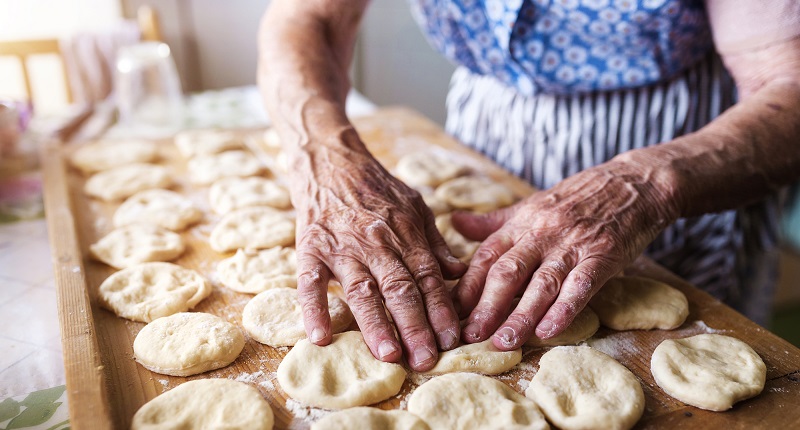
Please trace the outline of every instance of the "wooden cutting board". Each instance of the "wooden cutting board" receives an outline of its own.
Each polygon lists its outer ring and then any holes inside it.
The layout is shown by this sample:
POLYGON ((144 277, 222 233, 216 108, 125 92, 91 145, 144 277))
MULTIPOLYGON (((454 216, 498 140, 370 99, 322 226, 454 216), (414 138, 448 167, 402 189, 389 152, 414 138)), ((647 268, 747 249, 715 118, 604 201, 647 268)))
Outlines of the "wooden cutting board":
MULTIPOLYGON (((188 378, 172 377, 153 373, 136 364, 132 358, 132 342, 144 324, 122 319, 99 307, 95 298, 98 285, 115 270, 88 258, 88 246, 111 230, 111 216, 117 206, 89 199, 81 192, 85 178, 65 165, 64 156, 73 150, 52 142, 43 151, 46 211, 55 271, 71 423, 74 428, 127 428, 136 410, 148 400, 188 380, 203 378, 230 378, 246 382, 257 388, 270 403, 275 413, 277 429, 304 429, 327 411, 303 407, 286 396, 276 380, 276 369, 288 349, 267 347, 249 339, 240 357, 228 367, 188 378)), ((748 320, 728 307, 647 259, 641 257, 625 272, 661 280, 683 291, 690 301, 690 314, 686 324, 673 331, 639 331, 619 332, 603 329, 595 336, 592 345, 616 358, 640 379, 646 396, 646 411, 636 428, 790 428, 800 426, 800 350, 748 320), (721 333, 742 339, 753 347, 767 364, 767 384, 762 394, 723 413, 709 412, 685 405, 667 396, 654 382, 649 370, 650 356, 663 339, 684 337, 701 333, 721 333)), ((355 120, 356 127, 374 154, 391 170, 400 156, 417 151, 432 151, 460 160, 476 170, 508 185, 520 198, 534 191, 531 187, 507 173, 482 156, 467 149, 446 135, 438 126, 414 112, 404 109, 381 109, 374 114, 355 120)), ((174 189, 189 196, 208 212, 204 221, 183 233, 188 251, 176 263, 199 271, 214 283, 214 293, 194 309, 214 314, 241 325, 241 309, 252 296, 225 289, 215 279, 215 263, 231 254, 219 254, 210 249, 206 240, 218 217, 210 213, 207 202, 207 189, 189 184, 183 160, 169 140, 159 141, 163 164, 170 167, 180 181, 174 189)), ((535 372, 544 349, 525 349, 522 364, 497 378, 521 393, 535 372)), ((428 378, 410 373, 399 395, 375 406, 387 409, 404 407, 408 395, 428 378)), ((274 172, 280 172, 276 159, 276 150, 255 143, 252 148, 274 172)), ((244 136, 260 136, 260 131, 241 131, 244 136)))

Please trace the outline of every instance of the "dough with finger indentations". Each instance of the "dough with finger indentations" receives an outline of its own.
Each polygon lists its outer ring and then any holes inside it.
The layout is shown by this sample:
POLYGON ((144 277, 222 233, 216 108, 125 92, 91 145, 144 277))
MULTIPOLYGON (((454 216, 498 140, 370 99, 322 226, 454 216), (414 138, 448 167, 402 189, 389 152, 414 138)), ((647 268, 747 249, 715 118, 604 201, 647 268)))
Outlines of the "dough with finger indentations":
POLYGON ((616 330, 657 329, 670 330, 678 327, 683 324, 689 313, 688 301, 683 293, 668 285, 648 278, 628 276, 611 278, 595 295, 590 301, 589 305, 598 316, 602 325, 616 330))
POLYGON ((507 385, 490 377, 469 373, 453 373, 436 377, 424 383, 412 393, 408 400, 408 411, 420 417, 433 429, 466 430, 492 430, 496 429, 529 430, 548 429, 549 427, 536 404, 531 400, 519 394, 507 385))
POLYGON ((513 192, 507 187, 488 178, 472 176, 466 176, 450 180, 440 185, 435 191, 435 195, 456 209, 468 210, 474 212, 483 213, 507 206, 513 203, 515 199, 513 192))
POLYGON ((239 249, 234 256, 224 259, 217 264, 217 273, 221 283, 232 290, 244 293, 255 294, 274 288, 297 288, 297 272, 296 251, 292 248, 276 247, 263 250, 245 249, 239 249))
POLYGON ((191 309, 210 294, 212 289, 203 277, 194 270, 183 268, 175 264, 158 262, 140 264, 117 272, 108 277, 99 287, 99 303, 119 316, 135 321, 149 322, 155 319, 191 309))
POLYGON ((198 156, 189 160, 188 167, 190 179, 193 184, 202 185, 208 185, 223 178, 230 177, 242 177, 255 176, 260 174, 266 169, 258 159, 248 152, 236 150, 222 152, 218 154, 198 156))
POLYGON ((211 314, 182 312, 157 319, 146 325, 136 336, 133 346, 135 360, 146 368, 157 373, 174 376, 189 376, 224 367, 233 362, 240 355, 245 343, 244 335, 237 326, 211 314))
POLYGON ((463 261, 468 263, 471 259, 480 245, 480 242, 469 240, 456 230, 452 223, 451 214, 445 214, 436 216, 435 221, 436 226, 444 239, 448 247, 455 257, 463 261))
POLYGON ((174 181, 165 167, 151 164, 136 163, 126 165, 103 171, 92 176, 85 183, 84 190, 87 195, 106 201, 115 201, 129 197, 138 192, 144 190, 169 187, 174 181))
POLYGON ((132 225, 113 230, 90 247, 90 253, 96 259, 118 269, 128 268, 141 263, 157 261, 170 261, 180 256, 185 250, 181 236, 173 232, 149 225, 132 225))
POLYGON ((226 379, 200 379, 185 382, 153 399, 141 407, 134 415, 131 426, 131 430, 200 429, 251 430, 272 430, 274 422, 274 416, 270 405, 261 395, 257 389, 245 383, 226 379))
POLYGON ((758 395, 764 388, 766 377, 766 367, 762 359, 750 346, 738 339, 718 334, 702 334, 682 339, 665 340, 655 350, 651 359, 651 371, 656 382, 667 394, 684 403, 711 411, 722 411, 730 409, 735 403, 758 395))
MULTIPOLYGON (((304 327, 302 307, 298 299, 298 293, 296 289, 290 288, 274 288, 258 294, 246 304, 242 313, 242 323, 244 328, 251 337, 261 343, 274 347, 293 346, 301 340, 306 338, 306 332, 304 327)), ((328 303, 328 309, 331 320, 331 332, 335 334, 344 331, 351 324, 353 317, 344 301, 334 295, 327 293, 328 303)))
POLYGON ((531 381, 525 395, 536 402, 550 422, 562 429, 628 429, 634 426, 644 412, 645 400, 640 382, 629 370, 607 355, 588 346, 558 346, 545 353, 540 360, 539 369, 531 381))
POLYGON ((597 314, 592 309, 587 306, 576 316, 572 322, 561 334, 549 339, 541 339, 533 335, 524 345, 538 347, 549 346, 574 345, 589 338, 595 334, 599 328, 599 320, 597 314))
POLYGON ((124 140, 122 141, 102 141, 85 145, 76 150, 70 158, 71 164, 85 174, 90 174, 128 164, 153 162, 158 156, 157 146, 152 142, 141 140, 124 140))
POLYGON ((430 430, 429 426, 420 418, 410 413, 403 410, 392 410, 388 411, 372 407, 357 407, 339 411, 324 417, 311 425, 311 430, 340 430, 347 429, 370 430, 430 430))
POLYGON ((244 248, 261 249, 279 246, 288 246, 294 244, 295 238, 295 222, 294 217, 284 212, 265 207, 254 207, 240 209, 229 213, 223 217, 213 229, 209 241, 211 248, 218 252, 224 252, 244 248))
POLYGON ((494 346, 491 338, 478 343, 463 345, 448 351, 441 352, 438 361, 434 367, 425 374, 438 374, 460 372, 471 372, 489 375, 496 375, 508 371, 519 363, 522 358, 522 350, 518 349, 511 351, 501 351, 494 346))
POLYGON ((174 139, 175 144, 182 156, 186 158, 191 158, 197 156, 210 155, 219 153, 225 151, 242 149, 244 145, 242 140, 234 133, 228 131, 218 130, 187 130, 177 134, 174 139))
POLYGON ((154 225, 179 232, 202 218, 202 211, 189 199, 175 192, 161 189, 153 189, 137 193, 125 200, 116 211, 113 218, 113 222, 116 227, 120 227, 135 224, 147 224, 154 225))
POLYGON ((291 397, 306 405, 330 409, 341 409, 372 404, 385 400, 399 392, 405 380, 406 373, 401 365, 383 362, 375 358, 365 343, 360 332, 350 331, 334 335, 330 345, 322 347, 313 344, 306 339, 299 341, 285 357, 278 367, 278 380, 283 390, 291 397))
POLYGON ((468 170, 465 166, 445 158, 434 153, 426 152, 417 152, 403 156, 399 159, 395 169, 397 177, 410 186, 424 186, 435 187, 449 180, 465 174, 468 170))
POLYGON ((287 209, 291 207, 291 203, 289 193, 285 188, 274 181, 259 177, 235 178, 225 178, 213 183, 209 191, 209 201, 212 208, 217 214, 224 214, 239 208, 257 206, 267 206, 282 209, 287 209))

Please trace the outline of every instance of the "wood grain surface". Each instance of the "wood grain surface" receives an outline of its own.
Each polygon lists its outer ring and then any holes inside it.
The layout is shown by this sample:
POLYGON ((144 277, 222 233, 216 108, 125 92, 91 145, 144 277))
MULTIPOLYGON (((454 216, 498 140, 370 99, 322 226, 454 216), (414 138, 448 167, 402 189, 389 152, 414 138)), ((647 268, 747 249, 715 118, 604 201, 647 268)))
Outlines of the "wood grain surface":
MULTIPOLYGON (((276 379, 276 369, 288 348, 272 348, 248 339, 244 350, 235 362, 225 368, 186 378, 156 374, 135 363, 132 350, 133 339, 144 324, 125 320, 99 307, 95 296, 100 283, 115 270, 88 257, 88 247, 112 229, 111 216, 119 203, 106 203, 88 198, 81 191, 86 178, 64 164, 63 158, 74 148, 49 145, 43 151, 46 207, 56 278, 71 421, 73 428, 127 428, 135 411, 149 399, 188 380, 203 378, 232 378, 254 385, 270 403, 275 413, 277 429, 303 429, 328 411, 302 406, 285 396, 276 379)), ((617 359, 640 379, 646 396, 646 410, 636 428, 797 428, 800 424, 800 350, 750 321, 723 304, 645 258, 641 258, 625 272, 662 280, 687 294, 691 312, 685 324, 674 331, 640 331, 618 332, 602 328, 589 343, 617 359), (742 339, 753 347, 767 364, 767 384, 758 397, 737 404, 732 410, 720 413, 703 411, 670 398, 656 385, 648 368, 653 349, 664 339, 685 337, 702 333, 720 333, 742 339)), ((400 156, 417 151, 432 151, 463 162, 478 172, 508 185, 521 198, 535 190, 447 136, 438 126, 408 109, 385 109, 354 121, 362 137, 376 156, 391 170, 400 156)), ((214 292, 193 310, 215 314, 241 326, 241 312, 251 295, 234 292, 221 286, 215 277, 216 262, 230 255, 212 251, 206 241, 218 217, 211 212, 207 202, 207 188, 190 185, 183 160, 169 140, 159 141, 163 165, 169 166, 179 182, 172 188, 193 199, 207 213, 203 221, 182 233, 188 249, 175 263, 198 270, 214 284, 214 292)), ((497 378, 523 393, 546 349, 525 349, 522 364, 497 378)), ((375 406, 387 409, 405 407, 406 397, 428 377, 410 373, 399 395, 375 406)), ((280 179, 276 150, 259 144, 252 138, 250 147, 280 179)), ((242 131, 243 136, 258 137, 261 131, 242 131)))

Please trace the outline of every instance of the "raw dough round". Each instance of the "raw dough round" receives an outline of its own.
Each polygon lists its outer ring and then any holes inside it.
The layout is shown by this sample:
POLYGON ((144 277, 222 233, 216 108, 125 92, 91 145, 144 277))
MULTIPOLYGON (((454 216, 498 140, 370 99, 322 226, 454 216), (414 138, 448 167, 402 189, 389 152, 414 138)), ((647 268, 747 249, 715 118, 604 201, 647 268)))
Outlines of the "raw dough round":
MULTIPOLYGON (((245 305, 242 315, 242 325, 249 335, 259 342, 274 347, 293 346, 301 340, 306 338, 302 309, 297 297, 297 290, 292 288, 276 288, 259 293, 245 305)), ((344 331, 352 323, 353 317, 344 301, 329 292, 327 296, 330 316, 332 333, 338 333, 344 331)))
POLYGON ((170 261, 180 256, 185 250, 181 236, 173 232, 149 225, 131 225, 113 230, 90 247, 90 253, 96 259, 118 269, 128 268, 141 263, 157 261, 170 261))
POLYGON ((415 415, 403 410, 392 410, 388 411, 372 407, 357 407, 336 412, 332 414, 328 415, 311 425, 311 430, 340 430, 347 429, 370 430, 430 430, 429 426, 421 419, 415 415))
POLYGON ((232 290, 244 293, 256 294, 273 288, 297 288, 297 272, 296 253, 294 249, 279 246, 263 250, 239 249, 234 256, 221 260, 217 266, 217 273, 221 283, 232 290))
POLYGON ((645 400, 641 385, 638 380, 629 370, 607 355, 588 346, 558 346, 545 353, 540 360, 540 368, 533 378, 526 392, 526 396, 534 400, 551 422, 560 429, 628 429, 634 426, 644 412, 645 400))
POLYGON ((498 429, 512 430, 549 429, 548 425, 535 403, 531 400, 519 394, 504 383, 490 377, 468 373, 454 373, 436 377, 423 384, 412 393, 408 400, 407 410, 420 417, 433 429, 467 430, 498 429))
POLYGON ((156 319, 140 330, 133 343, 134 357, 142 366, 156 373, 174 376, 189 376, 224 367, 233 362, 240 355, 245 343, 244 335, 237 326, 211 314, 183 312, 156 319))
POLYGON ((500 351, 493 344, 491 338, 478 343, 463 345, 448 351, 441 352, 437 364, 425 374, 438 374, 460 372, 471 372, 489 375, 496 375, 508 371, 519 363, 522 358, 522 349, 511 351, 500 351))
POLYGON ((451 219, 451 214, 444 214, 435 217, 436 228, 437 227, 453 255, 463 261, 468 263, 480 245, 480 242, 470 240, 466 238, 453 227, 451 219))
POLYGON ((398 161, 396 167, 396 176, 410 186, 425 186, 436 187, 444 182, 465 174, 468 170, 465 166, 444 158, 436 154, 427 152, 417 152, 403 156, 398 161))
POLYGON ((602 325, 616 330, 657 329, 669 330, 679 327, 686 319, 689 313, 688 302, 684 294, 671 286, 655 280, 641 277, 613 277, 594 295, 589 304, 597 314, 602 325))
POLYGON ((180 231, 201 219, 203 212, 190 200, 176 192, 160 189, 153 189, 137 193, 125 200, 115 212, 113 219, 114 227, 120 227, 135 224, 151 224, 175 231, 180 231))
POLYGON ((270 405, 255 388, 244 383, 225 379, 200 379, 186 382, 158 396, 141 407, 134 415, 131 426, 131 430, 198 429, 255 430, 271 430, 275 421, 270 405))
POLYGON ((651 361, 651 371, 656 382, 667 394, 684 403, 711 411, 723 411, 731 408, 736 402, 756 396, 764 389, 766 375, 766 366, 758 354, 748 345, 740 340, 727 336, 715 334, 701 334, 687 338, 663 341, 654 351, 651 361))
POLYGON ((101 141, 85 145, 76 150, 70 158, 71 164, 85 174, 89 174, 132 163, 147 163, 155 160, 158 156, 157 146, 152 142, 140 140, 124 140, 122 141, 101 141))
POLYGON ((210 294, 212 290, 204 278, 194 270, 186 269, 172 263, 153 262, 145 263, 122 270, 111 275, 99 286, 99 300, 102 305, 120 316, 134 321, 149 322, 155 319, 191 309, 210 294))
POLYGON ((294 244, 295 238, 295 219, 287 213, 266 207, 254 207, 240 209, 229 213, 222 218, 212 231, 209 242, 212 248, 219 253, 244 248, 260 249, 281 246, 288 246, 294 244))
POLYGON ((199 185, 208 185, 220 179, 227 177, 242 177, 255 176, 261 174, 265 169, 261 162, 254 156, 248 152, 237 150, 233 150, 215 154, 198 156, 189 160, 188 167, 191 183, 199 185))
POLYGON ((431 210, 434 216, 439 216, 451 212, 452 209, 447 202, 443 200, 436 196, 434 192, 421 192, 421 194, 425 203, 431 210))
POLYGON ((283 390, 291 397, 307 405, 330 409, 340 409, 377 403, 397 394, 401 390, 407 372, 398 364, 382 362, 374 357, 357 330, 334 335, 330 345, 322 347, 313 344, 306 339, 299 341, 285 357, 278 367, 278 380, 283 390))
POLYGON ((176 146, 183 157, 190 158, 197 156, 216 154, 228 150, 235 150, 243 148, 243 142, 236 134, 228 131, 216 130, 190 130, 181 132, 176 135, 174 141, 176 146))
POLYGON ((219 180, 212 185, 209 192, 209 201, 212 209, 219 214, 224 214, 236 209, 255 206, 268 206, 280 209, 292 208, 289 193, 285 188, 274 181, 259 177, 240 178, 234 177, 219 180))
POLYGON ((87 195, 107 201, 114 201, 126 198, 140 191, 157 188, 167 188, 174 182, 165 167, 151 164, 136 163, 126 165, 103 171, 94 175, 87 180, 84 186, 84 190, 87 195))
POLYGON ((596 313, 592 309, 587 306, 579 313, 565 331, 554 337, 546 340, 538 338, 534 335, 524 345, 538 347, 549 346, 574 345, 589 338, 594 335, 599 328, 599 319, 596 313))
POLYGON ((467 176, 453 179, 442 184, 435 190, 435 195, 446 202, 454 208, 476 212, 483 213, 507 206, 513 203, 515 199, 513 192, 504 185, 484 177, 467 176))

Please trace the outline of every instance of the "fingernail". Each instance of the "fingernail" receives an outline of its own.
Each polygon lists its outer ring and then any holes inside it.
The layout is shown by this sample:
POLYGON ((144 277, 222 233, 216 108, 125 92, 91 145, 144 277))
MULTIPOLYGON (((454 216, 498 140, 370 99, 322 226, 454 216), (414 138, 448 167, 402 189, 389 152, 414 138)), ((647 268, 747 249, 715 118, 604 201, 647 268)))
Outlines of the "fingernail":
POLYGON ((447 258, 446 258, 449 263, 454 264, 463 264, 463 262, 459 259, 451 255, 448 255, 447 258))
POLYGON ((554 326, 550 320, 545 320, 540 322, 536 330, 541 336, 538 337, 545 338, 549 338, 554 329, 554 326))
POLYGON ((494 334, 500 341, 504 345, 509 347, 513 346, 516 342, 516 335, 515 330, 509 327, 503 327, 494 334))
POLYGON ((477 323, 470 323, 462 331, 468 340, 469 339, 475 341, 479 340, 480 336, 480 328, 477 323))
POLYGON ((322 329, 318 328, 316 328, 312 330, 311 335, 309 340, 313 343, 315 343, 315 344, 320 341, 325 337, 325 333, 322 329))
POLYGON ((378 352, 380 356, 381 360, 384 360, 398 350, 394 343, 388 340, 384 340, 378 347, 378 352))
POLYGON ((413 355, 414 367, 418 367, 433 359, 434 356, 433 352, 428 349, 423 347, 424 348, 419 348, 414 351, 413 355))
POLYGON ((445 330, 437 335, 439 345, 441 349, 448 350, 454 347, 457 340, 457 338, 453 330, 445 330))

